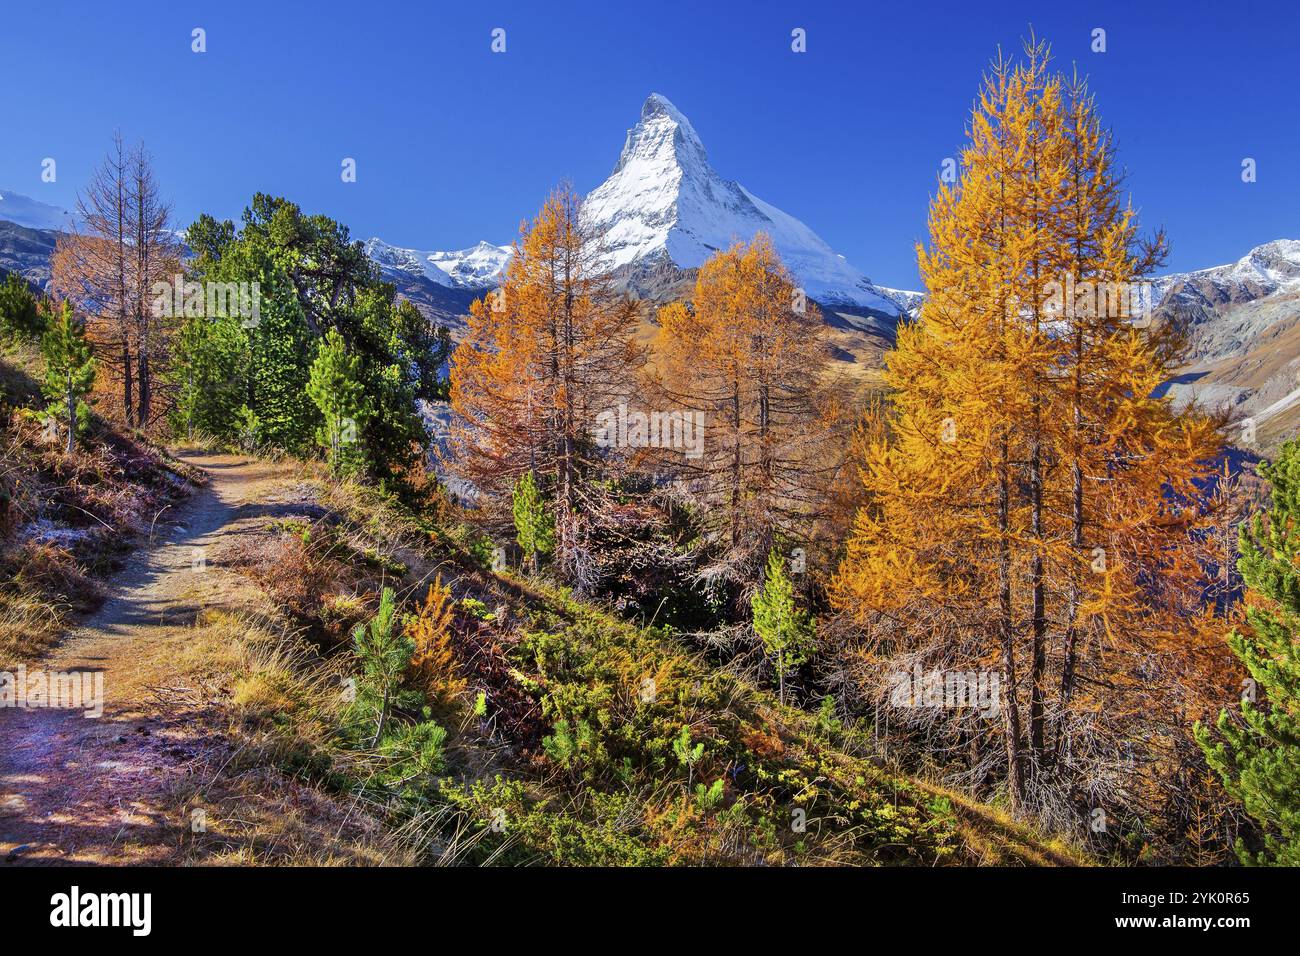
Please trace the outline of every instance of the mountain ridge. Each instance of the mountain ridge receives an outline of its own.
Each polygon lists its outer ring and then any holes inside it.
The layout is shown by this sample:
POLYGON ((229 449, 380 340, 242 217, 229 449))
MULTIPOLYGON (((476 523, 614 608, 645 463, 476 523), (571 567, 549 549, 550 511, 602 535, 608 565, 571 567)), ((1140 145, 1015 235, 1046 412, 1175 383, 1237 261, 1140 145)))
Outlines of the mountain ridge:
MULTIPOLYGON (((583 213, 604 238, 603 264, 641 292, 646 274, 661 273, 666 265, 683 272, 697 268, 716 250, 729 246, 734 239, 749 240, 759 231, 767 232, 787 267, 812 299, 824 304, 900 318, 910 313, 916 293, 876 286, 799 220, 757 197, 738 182, 721 178, 709 163, 703 141, 688 118, 663 95, 654 92, 644 101, 638 123, 628 130, 622 151, 611 175, 586 196, 583 213)), ((365 245, 385 274, 409 286, 423 281, 455 289, 485 289, 494 286, 508 261, 511 247, 484 243, 460 252, 430 252, 393 246, 374 236, 365 245)))
MULTIPOLYGON (((1280 238, 1260 244, 1233 262, 1154 278, 1154 320, 1176 322, 1188 330, 1189 363, 1161 389, 1180 406, 1193 402, 1207 408, 1227 411, 1233 421, 1255 417, 1270 446, 1275 437, 1300 429, 1300 240, 1280 238)), ((481 241, 466 249, 443 252, 404 249, 371 237, 363 247, 387 279, 430 318, 448 325, 458 338, 470 303, 498 282, 514 248, 481 241)), ((644 216, 622 217, 608 262, 618 286, 652 302, 687 295, 697 267, 674 262, 669 248, 701 241, 698 232, 674 235, 679 213, 674 198, 659 196, 644 216)), ((875 307, 841 301, 806 286, 811 298, 820 302, 831 339, 844 359, 878 369, 899 320, 917 318, 925 294, 872 285, 875 307)), ((7 189, 0 194, 0 275, 14 271, 39 289, 49 286, 50 261, 60 229, 40 227, 55 222, 65 228, 72 219, 66 211, 7 189)), ((630 130, 614 174, 596 192, 650 156, 677 162, 678 155, 707 163, 703 145, 690 122, 664 98, 652 96, 643 110, 643 122, 630 130)), ((622 210, 606 196, 595 212, 606 215, 622 210)), ((752 198, 738 183, 728 195, 752 198)))
POLYGON ((44 231, 66 231, 69 225, 75 221, 73 214, 64 209, 32 198, 8 189, 0 189, 0 220, 14 223, 26 228, 44 231))

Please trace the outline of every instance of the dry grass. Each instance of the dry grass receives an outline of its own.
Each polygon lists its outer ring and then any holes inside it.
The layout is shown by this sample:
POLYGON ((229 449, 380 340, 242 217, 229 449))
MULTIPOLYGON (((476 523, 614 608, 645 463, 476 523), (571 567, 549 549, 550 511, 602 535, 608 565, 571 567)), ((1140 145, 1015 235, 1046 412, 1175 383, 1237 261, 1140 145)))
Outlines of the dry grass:
POLYGON ((178 817, 191 819, 195 810, 202 810, 206 830, 184 834, 178 862, 212 865, 412 865, 416 854, 366 808, 326 792, 312 778, 320 769, 318 756, 328 750, 339 719, 341 671, 292 630, 254 616, 213 611, 201 615, 179 667, 219 705, 211 710, 227 745, 209 754, 205 764, 176 785, 170 794, 178 817))
POLYGON ((40 425, 25 409, 42 407, 38 381, 44 367, 38 347, 32 342, 9 343, 0 359, 0 665, 31 660, 44 651, 70 621, 70 613, 91 610, 103 597, 95 579, 116 565, 130 536, 148 533, 169 507, 189 493, 199 475, 154 446, 127 438, 99 422, 72 455, 65 454, 60 444, 46 442, 40 425))
POLYGON ((189 494, 199 478, 196 472, 156 448, 127 439, 101 425, 73 455, 43 441, 38 424, 11 410, 8 422, 0 421, 0 604, 0 664, 33 660, 68 626, 70 612, 91 611, 103 598, 97 579, 118 565, 132 537, 150 534, 174 504, 189 494))

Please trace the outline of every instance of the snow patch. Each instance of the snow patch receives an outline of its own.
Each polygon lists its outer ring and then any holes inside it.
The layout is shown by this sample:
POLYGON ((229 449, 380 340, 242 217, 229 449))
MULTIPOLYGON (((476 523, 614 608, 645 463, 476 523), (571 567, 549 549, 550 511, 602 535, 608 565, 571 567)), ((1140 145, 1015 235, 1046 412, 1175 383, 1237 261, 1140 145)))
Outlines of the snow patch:
POLYGON ((97 532, 95 528, 73 528, 56 524, 48 518, 41 517, 34 520, 23 527, 19 535, 21 539, 40 544, 47 544, 66 549, 71 549, 80 542, 94 536, 97 532))

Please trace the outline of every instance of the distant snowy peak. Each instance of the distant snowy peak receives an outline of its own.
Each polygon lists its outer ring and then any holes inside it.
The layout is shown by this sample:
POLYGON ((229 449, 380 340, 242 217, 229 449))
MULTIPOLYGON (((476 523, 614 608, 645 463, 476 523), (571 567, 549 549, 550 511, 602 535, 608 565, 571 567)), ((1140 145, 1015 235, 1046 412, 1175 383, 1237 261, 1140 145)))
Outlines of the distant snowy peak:
POLYGON ((73 219, 72 215, 67 211, 6 189, 0 189, 0 219, 33 229, 67 231, 73 219))
POLYGON ((919 317, 919 311, 926 297, 924 292, 894 289, 877 285, 878 290, 897 304, 902 312, 913 319, 919 317))
POLYGON ((1267 296, 1282 291, 1300 290, 1300 240, 1279 239, 1256 247, 1236 262, 1191 272, 1161 277, 1155 281, 1160 298, 1172 291, 1175 295, 1190 289, 1204 290, 1208 288, 1234 299, 1267 296))
POLYGON ((727 248, 735 239, 748 240, 760 231, 768 233, 782 259, 810 296, 826 303, 862 306, 897 315, 906 309, 838 255, 805 224, 753 195, 736 181, 723 180, 711 167, 702 140, 689 120, 666 98, 656 92, 645 100, 638 123, 629 131, 618 163, 610 177, 587 196, 583 210, 590 223, 603 232, 610 267, 669 259, 681 268, 699 267, 714 251, 727 248))
MULTIPOLYGON (((1174 309, 1193 301, 1210 306, 1247 303, 1300 293, 1300 240, 1280 239, 1257 246, 1236 262, 1183 273, 1173 273, 1151 279, 1154 305, 1174 309)), ((916 318, 926 293, 877 287, 879 291, 897 302, 905 313, 916 318)))
POLYGON ((472 248, 455 251, 422 251, 392 246, 377 238, 372 238, 365 243, 365 253, 386 273, 400 273, 413 277, 423 277, 439 285, 457 289, 480 289, 496 285, 512 252, 512 246, 497 246, 482 241, 472 248))

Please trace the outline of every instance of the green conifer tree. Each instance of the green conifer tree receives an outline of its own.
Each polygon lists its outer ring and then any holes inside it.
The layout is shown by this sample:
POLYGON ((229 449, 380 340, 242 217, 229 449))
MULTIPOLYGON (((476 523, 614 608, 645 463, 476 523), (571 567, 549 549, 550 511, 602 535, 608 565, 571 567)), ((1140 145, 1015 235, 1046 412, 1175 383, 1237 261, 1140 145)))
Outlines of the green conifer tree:
POLYGON ((400 691, 402 680, 408 668, 415 649, 414 643, 402 630, 395 627, 395 604, 393 588, 386 587, 381 590, 380 604, 374 617, 366 624, 357 625, 353 633, 354 649, 362 665, 363 677, 356 702, 366 711, 373 712, 376 717, 376 730, 369 744, 372 749, 382 741, 387 720, 394 703, 410 701, 400 691))
POLYGON ((342 337, 337 330, 331 329, 319 343, 316 359, 311 368, 307 391, 324 419, 318 433, 318 442, 325 451, 332 471, 336 474, 350 473, 361 463, 357 435, 364 415, 363 388, 359 378, 359 360, 348 352, 342 337))
POLYGON ((11 272, 5 278, 4 284, 0 284, 0 334, 29 337, 41 334, 44 330, 44 321, 36 296, 23 278, 16 273, 11 272))
POLYGON ((249 240, 234 243, 223 258, 215 275, 223 281, 257 281, 260 293, 260 314, 257 326, 247 329, 248 343, 246 376, 250 419, 257 421, 257 444, 281 449, 297 455, 309 452, 320 421, 319 413, 307 393, 308 374, 319 340, 308 327, 300 302, 285 268, 272 252, 249 240))
MULTIPOLYGON (((446 396, 445 368, 452 344, 445 328, 429 321, 412 304, 399 298, 393 285, 380 280, 361 243, 352 240, 346 227, 324 216, 305 214, 297 205, 282 198, 257 193, 243 215, 241 226, 203 214, 186 233, 194 254, 189 277, 200 282, 241 283, 240 302, 244 301, 243 283, 256 286, 257 316, 235 315, 248 341, 234 374, 218 381, 240 383, 243 402, 233 415, 225 409, 228 397, 194 388, 196 426, 207 411, 247 447, 269 447, 300 455, 310 452, 321 429, 322 417, 307 390, 309 371, 323 336, 336 329, 355 361, 353 379, 361 384, 361 406, 370 411, 342 463, 362 465, 379 487, 417 498, 424 482, 412 477, 421 474, 431 440, 420 403, 446 396)), ((183 386, 191 370, 182 363, 175 381, 183 386)), ((189 416, 177 415, 175 425, 186 429, 189 416)))
POLYGON ((769 554, 763 586, 751 599, 754 629, 762 641, 769 656, 775 658, 779 684, 780 700, 784 703, 785 676, 788 671, 804 663, 812 653, 813 626, 807 612, 800 609, 795 605, 793 584, 785 569, 785 561, 774 548, 769 554))
POLYGON ((42 338, 42 348, 46 362, 46 376, 41 390, 49 402, 47 412, 54 420, 61 420, 67 429, 66 450, 70 455, 74 449, 76 436, 87 426, 89 409, 84 400, 95 380, 96 366, 81 322, 76 319, 69 304, 65 302, 58 316, 42 338))
POLYGON ((1264 849, 1253 854, 1239 840, 1236 852, 1246 864, 1300 866, 1300 438, 1284 444, 1275 463, 1262 465, 1259 472, 1271 484, 1272 506, 1241 526, 1239 570, 1247 587, 1246 627, 1232 631, 1227 643, 1247 667, 1252 681, 1243 697, 1240 719, 1221 711, 1217 724, 1221 740, 1213 740, 1208 729, 1198 724, 1195 733, 1210 765, 1220 774, 1226 788, 1262 828, 1264 849))
POLYGON ((528 471, 518 480, 513 491, 513 514, 518 543, 530 560, 533 575, 539 572, 540 556, 552 553, 555 546, 555 524, 532 472, 528 471))
POLYGON ((247 364, 248 336, 237 319, 205 317, 187 319, 177 338, 173 375, 177 391, 177 404, 173 425, 189 439, 197 432, 233 443, 239 437, 240 411, 248 399, 247 364))

